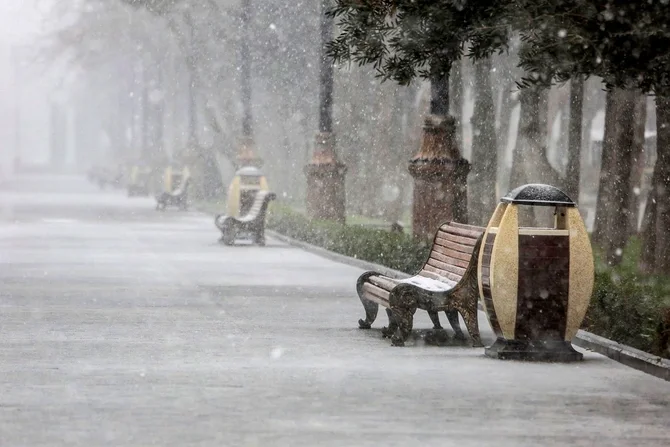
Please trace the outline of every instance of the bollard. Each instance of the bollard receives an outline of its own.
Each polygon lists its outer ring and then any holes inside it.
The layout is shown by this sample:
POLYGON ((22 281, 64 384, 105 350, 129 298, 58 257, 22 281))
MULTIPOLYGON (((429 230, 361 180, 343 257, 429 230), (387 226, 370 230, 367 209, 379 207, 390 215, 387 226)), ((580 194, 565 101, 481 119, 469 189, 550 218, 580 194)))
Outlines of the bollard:
POLYGON ((479 257, 478 270, 479 289, 489 321, 497 337, 496 342, 485 350, 487 356, 500 359, 567 362, 582 360, 582 354, 576 351, 570 343, 583 321, 589 304, 594 282, 594 266, 591 245, 585 226, 575 204, 564 192, 550 185, 528 184, 515 189, 502 198, 487 227, 479 257), (554 228, 519 227, 519 206, 554 206, 554 228))

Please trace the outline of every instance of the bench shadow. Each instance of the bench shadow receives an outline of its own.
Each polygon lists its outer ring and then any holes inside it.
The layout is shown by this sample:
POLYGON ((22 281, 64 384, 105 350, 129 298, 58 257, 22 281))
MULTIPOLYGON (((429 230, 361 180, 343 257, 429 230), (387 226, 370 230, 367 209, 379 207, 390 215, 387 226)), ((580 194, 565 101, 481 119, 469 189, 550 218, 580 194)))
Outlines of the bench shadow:
MULTIPOLYGON (((472 340, 468 335, 464 338, 457 338, 452 330, 442 329, 443 330, 427 329, 414 329, 408 338, 405 342, 405 347, 409 348, 417 346, 446 347, 450 347, 473 348, 472 344, 472 340)), ((390 338, 383 335, 382 328, 372 328, 364 331, 382 340, 387 341, 390 345, 390 338)))
POLYGON ((254 247, 264 249, 268 249, 272 248, 275 249, 279 248, 290 249, 295 249, 299 248, 287 244, 267 243, 263 246, 257 245, 249 241, 243 241, 237 242, 232 245, 226 245, 220 240, 209 245, 212 246, 219 246, 232 249, 237 248, 247 248, 254 247))

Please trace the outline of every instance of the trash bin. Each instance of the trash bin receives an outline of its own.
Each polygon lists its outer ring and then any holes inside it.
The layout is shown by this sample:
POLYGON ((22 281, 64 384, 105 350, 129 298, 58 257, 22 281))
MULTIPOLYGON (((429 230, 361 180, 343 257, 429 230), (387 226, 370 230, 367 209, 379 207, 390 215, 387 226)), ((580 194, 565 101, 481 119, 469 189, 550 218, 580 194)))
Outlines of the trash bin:
POLYGON ((589 304, 594 282, 594 266, 591 245, 584 223, 575 204, 564 192, 550 185, 528 184, 515 189, 502 198, 487 227, 479 257, 478 278, 480 293, 488 319, 497 337, 496 342, 485 350, 487 356, 500 359, 552 361, 577 361, 582 359, 582 354, 576 351, 570 343, 583 321, 589 304), (519 227, 519 210, 520 206, 554 206, 554 228, 519 227))
POLYGON ((236 217, 244 216, 249 210, 253 204, 256 194, 259 190, 264 191, 268 191, 268 187, 266 179, 261 170, 255 167, 248 166, 239 169, 236 173, 229 187, 227 202, 227 216, 236 217))
POLYGON ((163 179, 162 192, 173 193, 178 190, 185 181, 190 178, 190 171, 187 166, 180 167, 176 166, 168 165, 163 172, 163 179))

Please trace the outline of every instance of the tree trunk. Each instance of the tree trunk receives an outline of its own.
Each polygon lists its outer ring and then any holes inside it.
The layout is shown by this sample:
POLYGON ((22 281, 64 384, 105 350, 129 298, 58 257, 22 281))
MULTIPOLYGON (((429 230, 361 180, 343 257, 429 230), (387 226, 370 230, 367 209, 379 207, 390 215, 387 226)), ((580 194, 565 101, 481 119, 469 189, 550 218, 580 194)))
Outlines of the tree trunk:
POLYGON ((630 184, 631 190, 629 208, 630 212, 629 233, 631 235, 637 234, 639 217, 643 199, 640 193, 642 188, 642 182, 646 162, 645 149, 645 135, 647 116, 647 95, 641 93, 635 102, 635 108, 633 120, 634 124, 632 164, 630 184))
POLYGON ((570 108, 568 152, 568 161, 566 171, 565 186, 566 192, 574 201, 579 202, 581 163, 582 135, 583 104, 584 90, 584 79, 580 76, 571 80, 570 87, 570 108))
MULTIPOLYGON (((509 188, 512 189, 527 183, 541 183, 556 185, 560 183, 560 176, 553 168, 548 161, 544 144, 547 139, 546 132, 547 128, 546 121, 542 121, 541 116, 546 114, 541 113, 542 98, 544 94, 540 87, 529 87, 522 90, 520 94, 521 111, 517 141, 515 149, 509 188)), ((538 207, 534 207, 533 212, 523 212, 519 215, 523 225, 537 226, 541 223, 549 226, 550 216, 538 207)))
POLYGON ((469 185, 469 220, 472 225, 485 225, 494 209, 496 200, 497 152, 495 125, 495 117, 490 75, 491 69, 491 61, 488 57, 475 63, 475 93, 476 97, 472 121, 473 129, 472 154, 471 158, 472 168, 469 185))
POLYGON ((655 274, 670 275, 670 96, 656 96, 657 136, 657 158, 654 168, 651 188, 647 202, 647 209, 645 215, 645 224, 643 230, 643 255, 640 266, 645 270, 655 274))
POLYGON ((631 170, 632 166, 633 144, 635 101, 638 92, 629 90, 615 89, 607 94, 605 126, 605 134, 603 142, 600 182, 597 204, 594 234, 594 241, 605 250, 607 262, 611 265, 616 265, 620 263, 623 249, 627 241, 629 232, 627 224, 630 220, 631 170))
POLYGON ((449 92, 450 108, 451 114, 454 118, 456 123, 456 132, 455 136, 457 145, 463 150, 463 102, 464 98, 463 79, 463 60, 459 60, 453 63, 449 80, 449 92))
POLYGON ((639 269, 645 273, 652 273, 655 271, 656 241, 657 202, 655 186, 658 182, 657 177, 659 171, 655 169, 651 179, 651 187, 649 192, 647 198, 641 232, 642 245, 641 250, 641 255, 639 263, 639 269))

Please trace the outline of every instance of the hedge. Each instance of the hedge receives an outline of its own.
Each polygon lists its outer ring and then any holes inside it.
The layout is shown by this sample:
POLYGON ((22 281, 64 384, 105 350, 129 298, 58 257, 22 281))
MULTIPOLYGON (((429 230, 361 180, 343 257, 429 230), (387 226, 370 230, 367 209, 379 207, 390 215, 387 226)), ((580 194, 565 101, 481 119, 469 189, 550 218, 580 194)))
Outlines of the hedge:
POLYGON ((266 224, 267 228, 274 230, 283 235, 324 248, 331 251, 358 259, 380 264, 393 269, 413 274, 417 272, 423 265, 429 253, 430 248, 430 241, 416 239, 405 234, 393 233, 379 229, 368 228, 358 225, 348 225, 324 221, 314 221, 295 211, 277 204, 273 204, 269 211, 266 224))
MULTIPOLYGON (((593 296, 583 326, 588 331, 644 351, 670 358, 670 351, 667 341, 670 331, 670 310, 670 281, 666 278, 657 278, 640 275, 634 266, 639 255, 639 245, 634 242, 626 249, 625 262, 619 268, 609 268, 598 263, 593 296)), ((423 265, 428 255, 431 241, 417 239, 408 235, 368 228, 358 225, 348 225, 331 222, 311 220, 302 214, 275 202, 271 208, 267 220, 267 228, 289 237, 318 246, 337 253, 378 264, 410 274, 416 273, 423 265)))

